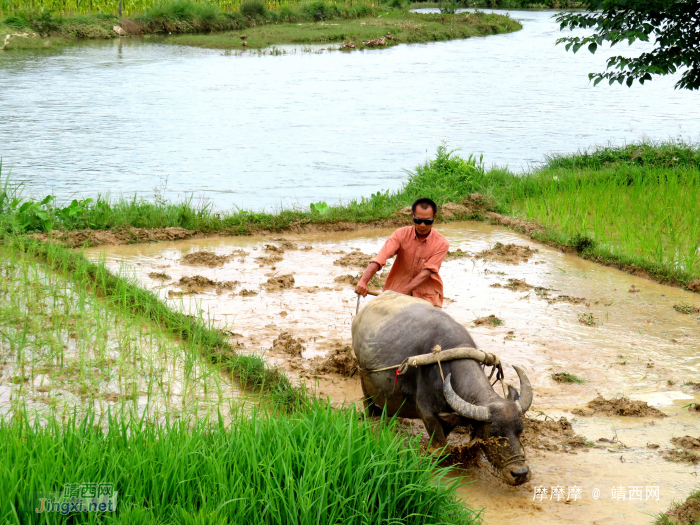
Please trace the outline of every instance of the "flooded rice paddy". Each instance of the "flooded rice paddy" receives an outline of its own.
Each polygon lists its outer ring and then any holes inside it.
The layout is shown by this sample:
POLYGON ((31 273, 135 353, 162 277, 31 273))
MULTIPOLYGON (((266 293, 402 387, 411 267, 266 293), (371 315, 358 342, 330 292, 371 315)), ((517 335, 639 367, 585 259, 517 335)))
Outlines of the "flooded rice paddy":
MULTIPOLYGON (((572 152, 595 144, 678 137, 700 140, 700 108, 693 93, 673 89, 675 77, 657 78, 643 86, 591 86, 587 73, 602 70, 610 51, 568 53, 554 42, 562 36, 551 11, 510 13, 523 24, 523 30, 510 34, 346 53, 315 48, 313 54, 292 48, 283 56, 232 55, 226 52, 163 44, 135 38, 90 42, 56 50, 0 52, 0 154, 4 170, 41 197, 51 192, 63 199, 94 197, 96 193, 158 195, 175 201, 187 194, 204 195, 219 208, 241 207, 257 209, 325 201, 331 203, 399 187, 406 177, 405 171, 425 161, 444 140, 467 155, 484 153, 484 161, 521 170, 552 152, 572 152)), ((629 47, 617 47, 616 51, 627 54, 629 47)))
MULTIPOLYGON (((451 251, 464 251, 444 263, 441 274, 445 283, 445 311, 469 329, 479 347, 498 354, 504 362, 525 367, 536 394, 528 416, 542 421, 566 417, 588 446, 548 446, 544 435, 527 446, 533 481, 520 487, 505 487, 479 464, 460 471, 465 480, 475 480, 460 491, 472 506, 485 507, 486 523, 562 523, 637 524, 650 522, 674 500, 683 500, 698 483, 695 466, 667 461, 660 454, 675 449, 670 438, 700 435, 700 415, 683 407, 700 399, 687 382, 700 382, 700 319, 674 310, 674 305, 700 305, 700 296, 566 255, 501 228, 480 223, 464 222, 438 226, 451 243, 451 251), (669 417, 660 418, 592 415, 585 405, 599 395, 646 401, 669 417), (500 243, 528 246, 538 251, 516 264, 474 256, 500 243), (535 486, 581 487, 578 501, 533 500, 535 486), (613 487, 642 487, 642 500, 612 500, 613 487), (581 384, 559 384, 550 376, 565 371, 587 380, 581 384), (495 328, 474 322, 492 314, 504 322, 495 328), (659 486, 659 499, 646 499, 646 486, 659 486)), ((392 230, 366 230, 353 232, 203 239, 144 245, 103 247, 86 250, 88 258, 104 258, 111 269, 133 272, 145 287, 158 291, 174 307, 209 315, 246 352, 264 352, 269 361, 285 369, 294 381, 303 380, 338 405, 362 400, 358 375, 350 376, 347 369, 327 367, 329 356, 338 355, 351 343, 350 326, 357 302, 352 285, 343 283, 362 271, 368 255, 374 254, 392 230)), ((508 367, 506 381, 517 384, 515 373, 508 367)))
POLYGON ((20 258, 0 257, 0 295, 3 299, 0 311, 2 341, 0 345, 0 416, 25 408, 43 418, 53 414, 63 418, 92 408, 94 413, 104 416, 108 410, 124 410, 153 421, 182 416, 202 417, 216 415, 218 410, 243 402, 238 387, 202 359, 197 349, 175 340, 141 321, 115 312, 90 293, 76 289, 70 282, 20 258))

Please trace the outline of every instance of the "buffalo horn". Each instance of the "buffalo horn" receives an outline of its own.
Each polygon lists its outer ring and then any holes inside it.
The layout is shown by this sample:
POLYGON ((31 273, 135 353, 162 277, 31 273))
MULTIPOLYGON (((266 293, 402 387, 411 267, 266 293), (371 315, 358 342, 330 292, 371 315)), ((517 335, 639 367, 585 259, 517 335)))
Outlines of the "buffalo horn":
POLYGON ((532 403, 533 397, 532 389, 528 379, 523 369, 517 366, 513 365, 513 367, 518 375, 520 380, 520 399, 516 401, 520 409, 523 414, 529 409, 532 403))
POLYGON ((455 393, 451 385, 451 374, 448 374, 445 380, 443 389, 446 400, 452 409, 459 414, 468 418, 479 421, 489 421, 490 418, 489 409, 486 407, 477 406, 467 402, 455 393))

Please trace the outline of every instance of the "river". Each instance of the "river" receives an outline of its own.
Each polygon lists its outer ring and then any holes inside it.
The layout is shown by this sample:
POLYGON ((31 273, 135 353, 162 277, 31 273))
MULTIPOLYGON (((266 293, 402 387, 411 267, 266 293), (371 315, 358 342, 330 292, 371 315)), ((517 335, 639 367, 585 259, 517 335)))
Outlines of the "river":
POLYGON ((282 56, 233 55, 219 50, 204 50, 134 39, 93 41, 57 50, 0 52, 0 153, 4 171, 38 197, 50 193, 65 199, 109 193, 178 199, 189 193, 221 208, 276 209, 282 206, 305 206, 314 201, 333 203, 400 186, 408 170, 432 156, 442 140, 466 153, 484 154, 484 162, 522 170, 552 152, 568 152, 611 141, 617 144, 640 139, 700 138, 700 108, 696 94, 672 89, 677 78, 659 78, 644 86, 591 86, 586 73, 602 70, 609 51, 593 55, 582 49, 576 56, 553 44, 561 34, 551 12, 511 12, 524 26, 514 34, 350 52, 292 49, 282 56))

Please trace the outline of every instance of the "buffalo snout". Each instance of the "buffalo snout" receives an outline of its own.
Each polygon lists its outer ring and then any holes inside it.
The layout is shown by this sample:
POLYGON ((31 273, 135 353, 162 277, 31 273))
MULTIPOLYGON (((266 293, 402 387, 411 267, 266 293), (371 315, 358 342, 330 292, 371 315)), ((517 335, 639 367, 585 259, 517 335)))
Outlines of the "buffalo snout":
POLYGON ((513 465, 506 469, 504 473, 505 480, 508 484, 517 486, 527 482, 531 479, 531 473, 529 468, 525 465, 513 465))

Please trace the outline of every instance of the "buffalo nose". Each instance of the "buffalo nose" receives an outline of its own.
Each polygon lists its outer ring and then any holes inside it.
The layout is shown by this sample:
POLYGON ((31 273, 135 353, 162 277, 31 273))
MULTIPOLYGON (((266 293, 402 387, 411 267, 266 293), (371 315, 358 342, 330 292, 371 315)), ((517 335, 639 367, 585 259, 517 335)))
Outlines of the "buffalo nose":
POLYGON ((510 473, 514 480, 521 483, 527 481, 530 473, 529 468, 525 467, 517 467, 512 469, 511 469, 510 473))

